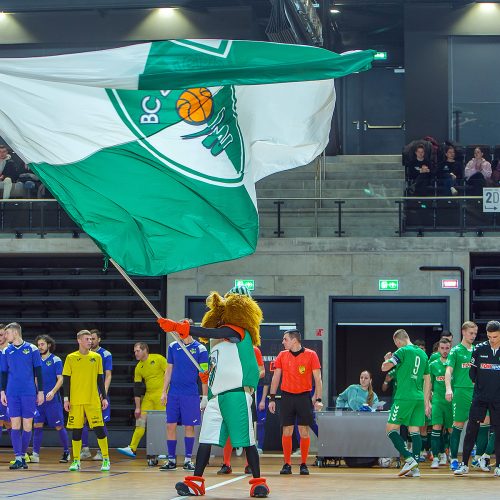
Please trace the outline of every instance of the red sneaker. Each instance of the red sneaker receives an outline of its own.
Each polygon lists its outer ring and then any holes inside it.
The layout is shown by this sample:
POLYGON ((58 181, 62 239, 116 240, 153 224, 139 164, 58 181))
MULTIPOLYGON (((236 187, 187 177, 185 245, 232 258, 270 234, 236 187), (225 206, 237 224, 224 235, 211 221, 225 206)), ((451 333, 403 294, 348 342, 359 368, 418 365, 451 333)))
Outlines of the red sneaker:
POLYGON ((186 476, 183 482, 177 482, 175 486, 178 496, 201 496, 205 495, 205 480, 203 477, 195 476, 186 476))
POLYGON ((266 483, 266 479, 261 477, 262 478, 254 478, 249 481, 249 483, 251 486, 250 493, 250 497, 259 498, 267 498, 270 492, 269 488, 266 483))

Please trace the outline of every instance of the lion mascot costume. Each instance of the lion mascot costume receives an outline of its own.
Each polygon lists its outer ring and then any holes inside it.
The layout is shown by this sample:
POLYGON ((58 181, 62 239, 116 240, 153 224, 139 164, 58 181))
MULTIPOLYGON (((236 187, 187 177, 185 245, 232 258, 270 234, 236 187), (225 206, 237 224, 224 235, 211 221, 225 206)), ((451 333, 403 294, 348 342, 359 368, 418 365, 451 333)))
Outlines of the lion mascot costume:
POLYGON ((245 286, 233 287, 224 297, 216 292, 211 292, 206 301, 208 309, 203 318, 201 327, 191 326, 188 321, 177 322, 164 318, 157 319, 160 326, 165 332, 176 332, 181 339, 191 335, 210 342, 209 368, 208 372, 200 372, 200 377, 203 382, 208 383, 209 393, 209 400, 205 410, 201 430, 194 474, 177 483, 176 489, 179 496, 200 496, 205 494, 205 482, 203 474, 209 460, 212 444, 223 447, 229 436, 233 446, 245 448, 248 463, 252 471, 253 477, 250 481, 250 497, 265 498, 270 494, 265 478, 260 477, 260 463, 253 430, 251 407, 252 397, 258 385, 259 371, 253 347, 260 344, 260 327, 263 317, 262 311, 245 286))

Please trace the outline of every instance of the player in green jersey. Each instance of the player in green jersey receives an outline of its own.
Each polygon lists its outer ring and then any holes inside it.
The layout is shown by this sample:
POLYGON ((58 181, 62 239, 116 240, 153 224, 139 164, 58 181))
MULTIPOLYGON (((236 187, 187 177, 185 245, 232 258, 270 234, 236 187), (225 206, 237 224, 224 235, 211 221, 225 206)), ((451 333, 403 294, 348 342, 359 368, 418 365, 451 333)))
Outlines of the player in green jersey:
POLYGON ((441 338, 438 345, 438 352, 441 357, 429 363, 429 370, 432 387, 432 411, 431 422, 432 426, 431 441, 432 452, 434 457, 430 468, 439 468, 440 465, 447 465, 447 460, 446 453, 441 453, 442 435, 442 428, 447 429, 451 432, 453 417, 452 403, 446 400, 446 396, 445 375, 447 367, 447 360, 451 347, 451 342, 445 338, 441 338))
POLYGON ((441 333, 440 340, 435 344, 436 348, 433 351, 429 359, 429 364, 437 359, 440 359, 441 355, 438 350, 438 346, 441 339, 444 339, 449 340, 451 346, 453 342, 453 334, 450 332, 445 330, 441 333))
POLYGON ((446 399, 452 402, 453 412, 453 426, 450 441, 450 469, 455 470, 458 466, 458 451, 460 439, 464 424, 467 419, 472 401, 473 389, 473 384, 469 376, 470 361, 473 349, 473 343, 476 338, 478 329, 477 325, 471 321, 466 321, 461 327, 462 339, 461 343, 451 349, 450 353, 447 360, 447 367, 445 375, 446 395, 446 399))
POLYGON ((388 436, 399 453, 405 458, 405 462, 398 476, 419 477, 418 463, 421 447, 420 427, 425 424, 425 414, 430 412, 430 396, 431 390, 427 356, 422 349, 412 344, 406 330, 400 329, 394 333, 393 338, 395 344, 398 349, 393 353, 389 352, 385 356, 381 368, 382 372, 389 372, 393 367, 398 366, 397 377, 397 386, 389 416, 386 428, 388 436), (412 440, 412 452, 410 453, 399 433, 400 425, 408 426, 412 440))

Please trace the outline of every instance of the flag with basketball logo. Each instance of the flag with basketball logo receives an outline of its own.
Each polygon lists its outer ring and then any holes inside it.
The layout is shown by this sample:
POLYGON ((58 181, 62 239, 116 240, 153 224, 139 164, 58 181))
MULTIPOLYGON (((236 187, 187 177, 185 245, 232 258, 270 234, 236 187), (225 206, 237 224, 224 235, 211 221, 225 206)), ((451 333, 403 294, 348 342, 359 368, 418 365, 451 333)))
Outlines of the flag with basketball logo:
POLYGON ((253 252, 257 244, 258 222, 255 182, 272 173, 308 164, 326 148, 335 101, 334 78, 369 68, 375 51, 359 51, 339 55, 320 48, 259 42, 211 40, 173 40, 92 52, 47 57, 0 59, 0 135, 19 153, 72 217, 106 254, 132 274, 161 275, 210 263, 238 258, 253 252))

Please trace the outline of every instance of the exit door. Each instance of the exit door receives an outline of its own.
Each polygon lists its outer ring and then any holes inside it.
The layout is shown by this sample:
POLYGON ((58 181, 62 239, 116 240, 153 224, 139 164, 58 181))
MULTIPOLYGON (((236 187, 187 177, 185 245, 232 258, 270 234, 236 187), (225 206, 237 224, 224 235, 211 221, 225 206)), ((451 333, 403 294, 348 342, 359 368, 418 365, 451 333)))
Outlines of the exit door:
POLYGON ((405 141, 404 81, 404 70, 391 68, 374 68, 365 72, 351 75, 342 79, 341 90, 343 114, 343 154, 400 154, 405 141))

